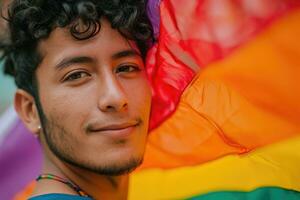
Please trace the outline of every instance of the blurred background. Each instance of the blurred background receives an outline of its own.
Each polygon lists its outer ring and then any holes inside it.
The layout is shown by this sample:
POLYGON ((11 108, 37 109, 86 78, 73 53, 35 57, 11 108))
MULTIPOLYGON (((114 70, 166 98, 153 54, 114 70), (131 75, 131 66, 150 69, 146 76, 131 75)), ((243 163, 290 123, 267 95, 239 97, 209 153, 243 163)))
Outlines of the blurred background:
POLYGON ((3 62, 0 62, 0 100, 0 115, 12 104, 14 93, 16 88, 14 82, 12 78, 6 75, 4 75, 3 70, 3 62))
MULTIPOLYGON (((15 87, 13 79, 11 77, 4 75, 3 70, 3 63, 4 62, 0 61, 0 116, 12 103, 13 95, 15 91, 15 87)), ((0 40, 4 40, 6 34, 5 29, 5 21, 1 19, 0 22, 0 40)), ((0 0, 0 8, 2 8, 6 7, 9 1, 10 0, 0 0)))

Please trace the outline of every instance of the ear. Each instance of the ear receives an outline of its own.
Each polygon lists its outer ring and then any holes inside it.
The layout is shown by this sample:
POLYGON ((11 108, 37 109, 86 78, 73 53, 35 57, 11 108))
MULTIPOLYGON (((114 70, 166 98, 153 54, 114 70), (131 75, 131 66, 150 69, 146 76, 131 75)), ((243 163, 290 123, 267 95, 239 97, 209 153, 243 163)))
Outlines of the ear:
POLYGON ((34 99, 32 95, 31 95, 27 92, 19 88, 16 92, 14 100, 14 106, 16 111, 23 122, 29 130, 33 133, 38 134, 40 130, 41 125, 38 113, 34 99))

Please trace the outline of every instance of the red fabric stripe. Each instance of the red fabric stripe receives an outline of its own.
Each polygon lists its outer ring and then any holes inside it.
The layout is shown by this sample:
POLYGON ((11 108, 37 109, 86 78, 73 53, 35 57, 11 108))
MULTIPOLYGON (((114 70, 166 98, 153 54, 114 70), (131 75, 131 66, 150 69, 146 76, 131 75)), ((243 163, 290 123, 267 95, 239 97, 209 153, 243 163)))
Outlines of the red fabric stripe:
POLYGON ((160 10, 161 14, 160 31, 158 42, 149 53, 147 64, 148 74, 152 87, 153 95, 152 114, 150 124, 150 129, 155 128, 167 118, 175 111, 181 95, 196 73, 202 68, 213 62, 221 59, 227 56, 234 50, 252 38, 272 22, 294 8, 300 6, 300 1, 296 0, 227 0, 223 1, 215 0, 185 1, 181 0, 165 0, 161 2, 160 10))

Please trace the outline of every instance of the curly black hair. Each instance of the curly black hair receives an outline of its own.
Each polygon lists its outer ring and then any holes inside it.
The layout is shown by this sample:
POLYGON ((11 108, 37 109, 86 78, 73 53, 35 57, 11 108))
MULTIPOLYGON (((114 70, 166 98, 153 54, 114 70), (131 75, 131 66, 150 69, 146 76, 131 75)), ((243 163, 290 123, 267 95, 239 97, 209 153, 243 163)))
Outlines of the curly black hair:
POLYGON ((126 39, 135 41, 140 51, 143 58, 145 58, 147 51, 153 40, 153 31, 146 13, 146 4, 145 0, 14 0, 9 7, 7 20, 10 33, 10 42, 0 44, 0 48, 3 52, 4 64, 5 73, 12 75, 15 79, 17 87, 23 89, 31 94, 38 99, 38 89, 35 73, 36 69, 41 61, 39 53, 37 49, 38 44, 42 39, 46 39, 55 28, 60 27, 65 27, 69 28, 70 34, 78 40, 84 40, 94 36, 101 30, 100 18, 106 18, 110 23, 112 28, 118 30, 126 39))

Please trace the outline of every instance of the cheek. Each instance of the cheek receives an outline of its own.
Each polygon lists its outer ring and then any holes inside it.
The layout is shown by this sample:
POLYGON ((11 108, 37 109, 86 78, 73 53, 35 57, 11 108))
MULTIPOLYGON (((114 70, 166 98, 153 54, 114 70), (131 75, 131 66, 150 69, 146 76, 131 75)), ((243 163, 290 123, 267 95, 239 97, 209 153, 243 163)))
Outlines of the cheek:
POLYGON ((91 110, 86 106, 90 105, 89 101, 91 100, 87 95, 83 95, 79 90, 69 90, 58 88, 52 88, 54 89, 43 90, 47 92, 41 93, 41 103, 44 110, 45 115, 50 118, 54 120, 60 124, 65 124, 63 125, 67 127, 70 123, 73 126, 82 124, 81 121, 83 121, 88 110, 91 110))

